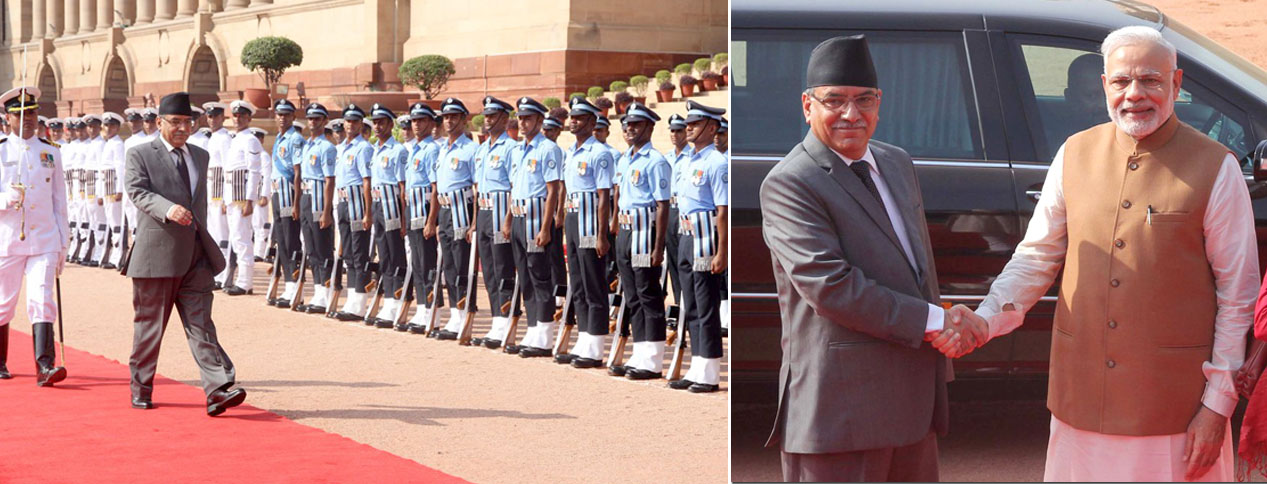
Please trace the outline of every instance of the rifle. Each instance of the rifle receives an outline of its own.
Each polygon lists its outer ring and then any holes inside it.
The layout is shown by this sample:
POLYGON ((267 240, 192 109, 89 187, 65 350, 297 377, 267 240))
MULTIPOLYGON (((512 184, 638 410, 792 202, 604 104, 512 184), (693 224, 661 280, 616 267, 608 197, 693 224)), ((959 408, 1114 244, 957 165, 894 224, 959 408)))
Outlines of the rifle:
MULTIPOLYGON (((280 278, 282 278, 281 259, 280 255, 273 259, 271 270, 270 280, 266 295, 266 304, 272 306, 276 304, 278 294, 277 293, 280 278)), ((225 281, 226 285, 232 283, 233 272, 235 265, 229 261, 229 273, 225 281)), ((230 248, 230 261, 235 253, 230 248)), ((274 251, 276 249, 274 241, 274 251)))
POLYGON ((555 295, 565 297, 563 309, 560 313, 560 319, 563 323, 560 333, 554 345, 553 352, 555 356, 561 355, 570 337, 570 332, 575 323, 571 320, 572 312, 573 289, 570 283, 566 286, 560 285, 556 286, 555 295))
POLYGON ((344 242, 340 236, 338 241, 339 249, 335 260, 333 262, 333 272, 331 277, 327 283, 327 287, 332 289, 327 307, 326 316, 329 318, 334 318, 337 312, 338 304, 343 288, 342 280, 346 262, 342 259, 345 246, 344 242))
POLYGON ((372 277, 370 281, 365 288, 367 292, 372 292, 373 295, 365 313, 362 318, 363 322, 368 326, 374 326, 374 321, 373 316, 381 303, 382 295, 382 280, 384 276, 382 268, 378 263, 372 262, 366 262, 366 273, 376 274, 376 277, 372 277))
POLYGON ((469 346, 476 311, 474 311, 476 294, 475 289, 478 284, 476 278, 480 261, 477 240, 478 236, 477 225, 473 217, 472 223, 473 233, 470 250, 468 283, 465 288, 465 295, 459 303, 460 308, 467 313, 458 337, 458 343, 463 346, 469 346))
MULTIPOLYGON (((626 312, 625 302, 621 293, 618 292, 611 295, 611 305, 618 311, 614 324, 614 329, 610 330, 614 333, 608 355, 607 365, 609 368, 617 366, 623 359, 625 348, 630 332, 628 325, 625 319, 626 312)), ((618 279, 617 290, 619 292, 621 284, 618 279)))
MULTIPOLYGON (((679 318, 677 321, 677 331, 676 339, 674 343, 674 350, 667 380, 672 381, 680 379, 681 375, 683 357, 686 349, 685 343, 687 336, 687 332, 686 323, 679 318)), ((684 316, 688 313, 686 305, 683 303, 679 314, 684 316)), ((686 290, 685 283, 683 289, 686 290)))
MULTIPOLYGON (((556 358, 561 355, 563 350, 569 346, 572 329, 577 324, 573 321, 567 321, 564 325, 560 332, 559 338, 555 345, 554 354, 556 358)), ((569 306, 570 301, 575 295, 569 293, 568 299, 565 303, 565 308, 569 306)), ((608 273, 612 271, 616 265, 614 261, 608 265, 608 273)), ((616 280, 617 284, 614 285, 613 290, 618 287, 619 279, 616 280)))
POLYGON ((113 230, 107 226, 106 234, 105 247, 102 258, 99 262, 104 267, 111 259, 113 246, 115 241, 113 230))
POLYGON ((519 276, 517 272, 514 280, 506 279, 502 280, 500 289, 505 290, 505 284, 513 284, 511 300, 504 304, 501 308, 503 312, 509 311, 510 323, 507 333, 503 339, 503 346, 512 346, 515 340, 520 314, 519 314, 522 303, 521 299, 522 295, 519 283, 519 276))
POLYGON ((414 280, 415 276, 412 265, 407 263, 407 269, 403 285, 397 292, 397 298, 402 302, 398 313, 395 317, 395 321, 391 321, 394 325, 395 330, 399 332, 404 332, 408 330, 408 325, 405 321, 405 316, 408 314, 411 304, 414 300, 414 280))
POLYGON ((303 256, 302 252, 298 250, 294 252, 298 255, 299 263, 297 271, 292 277, 297 280, 297 289, 295 294, 290 303, 289 308, 293 311, 299 311, 299 307, 303 305, 304 295, 304 287, 306 282, 307 270, 307 262, 308 258, 303 256))
POLYGON ((441 291, 443 280, 443 273, 442 269, 444 260, 444 251, 437 247, 438 253, 436 267, 431 271, 434 275, 432 291, 428 296, 430 305, 429 314, 426 319, 427 325, 424 329, 423 334, 430 335, 435 328, 435 321, 438 314, 439 303, 441 302, 441 291))

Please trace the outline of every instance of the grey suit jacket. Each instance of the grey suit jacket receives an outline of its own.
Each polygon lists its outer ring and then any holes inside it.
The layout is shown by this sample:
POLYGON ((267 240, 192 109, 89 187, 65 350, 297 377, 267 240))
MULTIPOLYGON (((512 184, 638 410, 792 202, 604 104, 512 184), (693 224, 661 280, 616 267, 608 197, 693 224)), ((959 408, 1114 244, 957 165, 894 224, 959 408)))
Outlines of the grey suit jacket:
POLYGON ((782 450, 791 453, 834 453, 904 446, 925 438, 932 429, 943 435, 948 422, 946 383, 950 370, 948 360, 923 340, 930 303, 939 303, 936 271, 923 212, 922 198, 910 156, 902 149, 872 140, 870 147, 882 177, 899 208, 919 268, 913 270, 881 204, 839 158, 811 132, 766 177, 760 191, 764 241, 770 249, 781 308, 782 328, 779 409, 767 447, 782 441, 782 450))
POLYGON ((171 157, 160 138, 151 142, 133 147, 126 154, 125 186, 129 197, 138 210, 135 241, 129 251, 124 274, 130 277, 147 278, 182 277, 191 269, 198 244, 210 265, 212 274, 224 270, 225 260, 216 243, 206 229, 208 152, 196 146, 187 144, 196 176, 195 190, 192 194, 182 180, 171 157), (181 205, 193 212, 194 222, 187 227, 166 219, 168 211, 174 205, 181 205))

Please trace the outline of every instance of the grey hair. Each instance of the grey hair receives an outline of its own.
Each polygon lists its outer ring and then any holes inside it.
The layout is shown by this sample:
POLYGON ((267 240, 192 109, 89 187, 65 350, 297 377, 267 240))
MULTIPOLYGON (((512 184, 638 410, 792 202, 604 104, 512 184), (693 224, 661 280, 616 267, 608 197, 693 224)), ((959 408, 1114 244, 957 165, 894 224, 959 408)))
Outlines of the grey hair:
POLYGON ((1101 46, 1100 51, 1104 58, 1106 70, 1109 55, 1121 47, 1136 45, 1153 45, 1160 46, 1166 49, 1170 56, 1172 70, 1177 68, 1177 49, 1161 35, 1159 31, 1145 26, 1128 26, 1113 31, 1106 37, 1101 46))

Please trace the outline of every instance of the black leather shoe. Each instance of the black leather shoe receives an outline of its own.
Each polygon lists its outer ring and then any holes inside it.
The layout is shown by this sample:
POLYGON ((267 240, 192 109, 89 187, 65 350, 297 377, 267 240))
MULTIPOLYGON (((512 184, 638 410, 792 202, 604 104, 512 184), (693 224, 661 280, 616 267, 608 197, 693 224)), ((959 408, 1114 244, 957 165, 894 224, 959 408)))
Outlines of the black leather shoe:
POLYGON ((728 338, 728 328, 722 328, 721 331, 721 336, 724 338, 728 338))
POLYGON ((715 392, 719 390, 719 385, 715 384, 708 384, 696 383, 688 387, 688 391, 692 393, 708 393, 715 392))
POLYGON ((363 318, 359 315, 343 311, 339 311, 335 314, 335 318, 340 321, 349 322, 355 321, 359 321, 363 318))
POLYGON ((489 339, 487 338, 483 340, 483 347, 490 349, 496 349, 502 346, 503 342, 501 340, 489 339))
POLYGON ((696 383, 685 379, 680 379, 678 380, 671 381, 667 384, 671 389, 681 390, 687 389, 696 383))
POLYGON ((408 323, 407 328, 408 332, 412 334, 425 334, 426 330, 425 326, 420 325, 412 323, 408 323))
POLYGON ((375 326, 376 324, 379 320, 378 319, 373 317, 368 317, 370 318, 362 318, 362 322, 367 326, 375 326))
POLYGON ((528 347, 520 347, 518 352, 519 356, 524 358, 543 357, 551 356, 551 349, 528 347))
POLYGON ((579 368, 583 369, 596 368, 602 366, 602 361, 598 359, 579 357, 572 358, 571 365, 575 368, 579 368))
POLYGON ((390 320, 379 318, 373 318, 375 327, 381 329, 390 329, 394 327, 395 323, 390 320))
POLYGON ((9 332, 9 325, 0 326, 0 380, 13 378, 6 367, 7 359, 9 332))
POLYGON ((310 305, 303 305, 302 311, 309 314, 324 314, 327 312, 327 308, 322 306, 310 305))
POLYGON ((473 346, 482 346, 484 341, 485 341, 485 338, 481 337, 475 337, 470 340, 470 344, 473 346))
POLYGON ((435 339, 442 340, 457 340, 459 335, 458 333, 450 331, 444 330, 440 330, 435 339))
POLYGON ((509 345, 505 347, 504 346, 503 351, 508 354, 518 354, 524 346, 516 345, 509 345))
POLYGON ((230 296, 239 296, 244 295, 252 293, 251 292, 233 285, 225 286, 224 293, 230 296))
POLYGON ((148 399, 143 398, 133 397, 131 403, 132 408, 137 409, 148 410, 153 408, 152 402, 148 399))
POLYGON ((621 365, 616 365, 608 368, 608 375, 618 377, 626 376, 629 369, 627 366, 621 365))
POLYGON ((37 369, 37 387, 50 386, 65 379, 68 371, 63 367, 55 366, 55 354, 53 330, 51 322, 38 322, 32 325, 34 353, 37 369))
POLYGON ((216 416, 221 414, 229 408, 237 406, 244 402, 246 395, 246 391, 240 387, 231 391, 221 390, 217 390, 211 393, 207 399, 207 412, 208 416, 216 416))
POLYGON ((84 265, 88 267, 99 267, 99 263, 95 261, 89 261, 84 264, 84 265))
POLYGON ((263 258, 259 256, 254 256, 254 261, 257 262, 264 262, 264 258, 263 258))
POLYGON ((216 290, 220 290, 224 289, 224 287, 222 283, 218 281, 215 281, 214 283, 214 287, 216 290))
POLYGON ((0 380, 12 379, 12 376, 4 364, 0 364, 0 380))
POLYGON ((394 326, 395 331, 400 332, 407 332, 409 329, 409 323, 403 322, 399 323, 396 323, 394 326))
POLYGON ((554 356, 553 361, 556 363, 565 365, 570 363, 576 356, 567 352, 566 354, 559 354, 554 356))
POLYGON ((106 269, 110 269, 110 270, 118 268, 117 267, 117 266, 111 263, 107 262, 101 265, 101 268, 106 269))
POLYGON ((659 379, 663 378, 662 373, 656 372, 652 372, 648 370, 633 368, 628 369, 625 376, 630 380, 644 380, 659 379))
POLYGON ((289 308, 291 304, 291 301, 286 299, 278 298, 275 303, 274 306, 278 308, 289 308))
POLYGON ((428 336, 426 337, 433 339, 438 338, 439 335, 442 330, 436 329, 432 329, 432 331, 426 335, 428 336))

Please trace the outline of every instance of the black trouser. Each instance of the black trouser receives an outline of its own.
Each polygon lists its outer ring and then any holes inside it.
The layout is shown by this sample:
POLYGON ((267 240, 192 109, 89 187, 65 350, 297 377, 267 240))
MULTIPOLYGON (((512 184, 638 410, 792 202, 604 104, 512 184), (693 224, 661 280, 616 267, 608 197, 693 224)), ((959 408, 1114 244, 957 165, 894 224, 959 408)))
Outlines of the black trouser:
MULTIPOLYGON (((665 341, 666 337, 664 294, 660 281, 661 266, 641 268, 633 267, 631 249, 632 233, 622 227, 615 245, 615 258, 620 276, 627 321, 631 321, 630 327, 634 342, 655 341, 665 341)), ((650 230, 654 233, 655 228, 653 224, 650 230)))
POLYGON ((693 237, 689 234, 682 234, 680 238, 679 257, 679 269, 683 279, 683 312, 680 319, 688 323, 690 333, 691 355, 707 358, 720 358, 722 354, 721 327, 719 309, 721 287, 724 285, 723 275, 709 272, 696 272, 692 270, 693 254, 693 237))
POLYGON ((382 203, 400 204, 400 199, 390 200, 383 198, 381 202, 376 201, 373 205, 373 222, 376 235, 376 245, 379 261, 382 289, 387 298, 398 299, 403 297, 403 288, 407 262, 404 245, 404 237, 399 227, 392 229, 386 229, 382 203), (400 295, 396 293, 402 291, 400 295))
POLYGON ((296 282, 295 274, 298 269, 299 258, 294 257, 297 250, 302 254, 304 250, 300 238, 300 222, 290 217, 289 212, 283 219, 280 206, 278 193, 273 193, 271 202, 273 226, 273 237, 278 249, 277 255, 280 259, 283 267, 283 275, 285 282, 296 282))
POLYGON ((308 265, 311 269, 314 285, 325 285, 331 276, 333 267, 326 265, 333 259, 334 249, 334 227, 330 226, 323 229, 319 227, 319 215, 312 213, 312 196, 306 192, 300 199, 300 223, 303 234, 304 252, 308 265))
POLYGON ((680 224, 679 213, 676 207, 671 205, 668 214, 668 222, 666 230, 666 235, 665 254, 667 262, 669 277, 673 292, 675 301, 680 306, 682 295, 680 270, 678 265, 679 233, 678 234, 680 224))
MULTIPOLYGON (((438 214, 439 220, 439 241, 441 249, 444 253, 443 260, 443 270, 445 283, 448 290, 448 296, 450 307, 458 308, 457 302, 465 295, 465 287, 459 287, 457 281, 459 277, 466 278, 468 274, 471 245, 465 238, 465 228, 461 234, 455 234, 451 209, 443 206, 438 214)), ((472 310, 476 308, 475 301, 471 301, 469 307, 463 309, 472 310)), ((474 203, 469 203, 471 210, 467 213, 473 213, 474 203)), ((470 284, 475 281, 466 281, 470 284)))
POLYGON ((551 273, 552 284, 556 286, 566 286, 568 283, 568 273, 565 259, 564 248, 565 244, 564 235, 564 225, 555 224, 550 240, 559 242, 548 245, 546 252, 551 273))
MULTIPOLYGON (((342 244, 343 259, 347 276, 347 287, 358 293, 365 293, 368 276, 365 268, 369 258, 370 236, 369 230, 352 230, 351 224, 362 224, 361 218, 350 222, 349 210, 347 201, 340 201, 337 207, 339 236, 342 244)), ((354 196, 361 196, 361 192, 357 191, 354 196)))
POLYGON ((512 222, 512 239, 511 243, 516 269, 519 275, 520 288, 529 321, 527 327, 534 327, 540 322, 551 322, 556 308, 554 295, 551 253, 556 249, 561 251, 562 241, 553 236, 543 252, 527 252, 529 244, 535 245, 536 234, 528 234, 523 217, 513 217, 512 222))
POLYGON ((569 281, 573 295, 572 302, 573 311, 576 315, 578 329, 591 335, 605 335, 609 334, 608 316, 610 309, 608 298, 609 291, 604 258, 598 257, 596 249, 584 249, 579 247, 579 232, 577 214, 569 212, 566 217, 567 246, 569 275, 569 281))
MULTIPOLYGON (((437 237, 424 238, 422 229, 407 231, 407 239, 410 249, 409 257, 413 272, 413 286, 415 293, 415 299, 419 305, 426 305, 427 297, 433 292, 437 259, 437 237)), ((435 303, 443 307, 443 301, 436 297, 435 303)))
POLYGON ((478 213, 477 234, 477 240, 484 285, 489 296, 491 315, 501 317, 508 316, 508 312, 502 311, 501 307, 512 299, 512 288, 501 288, 501 280, 506 279, 513 281, 515 270, 513 251, 510 243, 494 244, 493 221, 493 211, 481 209, 478 213))

